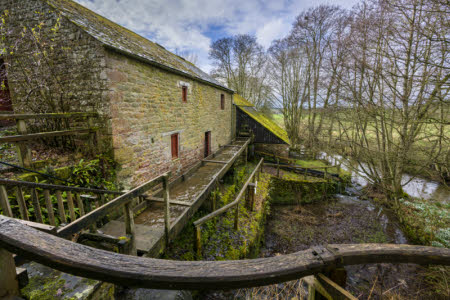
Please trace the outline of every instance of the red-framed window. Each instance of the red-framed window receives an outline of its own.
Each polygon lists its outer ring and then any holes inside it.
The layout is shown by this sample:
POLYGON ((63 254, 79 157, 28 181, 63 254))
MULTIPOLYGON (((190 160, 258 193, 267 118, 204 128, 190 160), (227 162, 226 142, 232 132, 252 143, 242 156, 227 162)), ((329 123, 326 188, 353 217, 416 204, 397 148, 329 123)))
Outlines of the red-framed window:
POLYGON ((220 106, 221 104, 221 109, 224 110, 225 108, 225 95, 223 94, 221 94, 221 101, 220 106))
POLYGON ((178 158, 179 154, 179 134, 177 133, 171 135, 171 151, 172 159, 178 158))
POLYGON ((187 102, 187 88, 188 90, 187 86, 182 86, 182 100, 183 102, 187 102))

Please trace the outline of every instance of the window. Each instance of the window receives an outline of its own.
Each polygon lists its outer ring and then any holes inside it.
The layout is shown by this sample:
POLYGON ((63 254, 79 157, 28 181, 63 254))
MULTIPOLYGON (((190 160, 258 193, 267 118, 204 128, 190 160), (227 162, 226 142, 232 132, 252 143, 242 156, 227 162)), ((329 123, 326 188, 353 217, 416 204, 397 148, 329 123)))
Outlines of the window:
POLYGON ((177 133, 171 135, 171 149, 172 159, 178 158, 179 147, 178 143, 179 139, 179 134, 177 133))
POLYGON ((223 94, 221 94, 221 109, 224 110, 225 108, 225 95, 223 94))
POLYGON ((182 86, 182 100, 183 102, 187 102, 187 86, 182 86))

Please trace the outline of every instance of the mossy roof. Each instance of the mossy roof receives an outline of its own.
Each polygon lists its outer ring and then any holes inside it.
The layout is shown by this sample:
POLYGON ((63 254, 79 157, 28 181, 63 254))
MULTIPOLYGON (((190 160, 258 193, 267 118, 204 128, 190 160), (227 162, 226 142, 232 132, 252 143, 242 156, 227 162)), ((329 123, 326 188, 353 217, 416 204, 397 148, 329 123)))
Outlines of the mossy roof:
POLYGON ((256 110, 253 104, 238 94, 233 94, 233 103, 237 106, 244 112, 268 130, 287 144, 291 144, 290 143, 287 132, 279 126, 274 122, 268 118, 262 113, 256 110))
POLYGON ((193 64, 167 50, 162 46, 147 39, 119 25, 73 1, 69 0, 43 0, 80 28, 107 47, 113 48, 123 54, 127 54, 155 64, 165 66, 174 71, 180 72, 186 75, 225 89, 231 91, 219 82, 193 64))

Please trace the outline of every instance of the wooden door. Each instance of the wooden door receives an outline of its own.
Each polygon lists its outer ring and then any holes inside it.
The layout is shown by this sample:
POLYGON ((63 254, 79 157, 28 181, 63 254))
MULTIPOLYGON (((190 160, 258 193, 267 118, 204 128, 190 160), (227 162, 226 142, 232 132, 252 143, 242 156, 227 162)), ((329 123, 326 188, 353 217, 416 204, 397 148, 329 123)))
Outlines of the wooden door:
POLYGON ((209 131, 207 132, 205 132, 204 150, 204 157, 206 157, 210 155, 211 153, 211 132, 209 131))

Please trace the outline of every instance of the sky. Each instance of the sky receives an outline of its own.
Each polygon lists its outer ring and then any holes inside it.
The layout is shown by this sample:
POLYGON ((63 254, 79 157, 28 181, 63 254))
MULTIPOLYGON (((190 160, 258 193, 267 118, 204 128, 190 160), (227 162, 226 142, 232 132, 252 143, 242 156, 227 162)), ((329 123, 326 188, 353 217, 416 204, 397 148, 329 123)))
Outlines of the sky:
POLYGON ((176 53, 186 52, 195 54, 197 58, 196 64, 203 70, 208 72, 213 68, 212 63, 208 58, 209 45, 217 39, 238 34, 248 34, 255 35, 258 41, 263 47, 268 48, 273 40, 287 36, 296 17, 301 11, 320 4, 334 4, 350 9, 358 0, 239 0, 74 0, 99 14, 155 42, 176 53))

